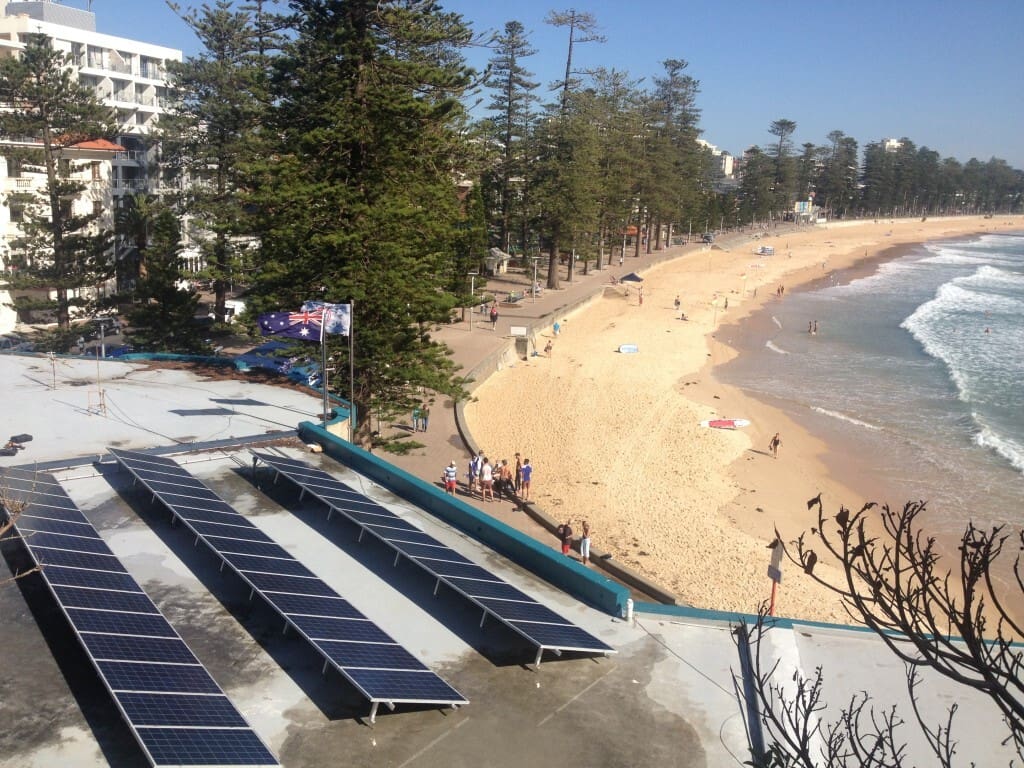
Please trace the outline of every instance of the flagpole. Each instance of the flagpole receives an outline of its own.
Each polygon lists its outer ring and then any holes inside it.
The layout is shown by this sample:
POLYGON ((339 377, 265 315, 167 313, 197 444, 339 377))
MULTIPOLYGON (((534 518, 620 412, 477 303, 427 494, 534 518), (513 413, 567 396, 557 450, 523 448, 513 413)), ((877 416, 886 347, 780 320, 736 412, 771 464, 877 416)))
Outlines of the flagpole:
POLYGON ((328 390, 327 352, 325 328, 327 323, 328 315, 326 307, 322 307, 321 312, 322 312, 320 328, 321 358, 321 377, 323 408, 323 426, 326 431, 328 424, 329 401, 328 390))
POLYGON ((350 377, 349 400, 349 438, 350 444, 354 445, 354 333, 355 307, 354 300, 350 300, 349 317, 349 371, 350 377))

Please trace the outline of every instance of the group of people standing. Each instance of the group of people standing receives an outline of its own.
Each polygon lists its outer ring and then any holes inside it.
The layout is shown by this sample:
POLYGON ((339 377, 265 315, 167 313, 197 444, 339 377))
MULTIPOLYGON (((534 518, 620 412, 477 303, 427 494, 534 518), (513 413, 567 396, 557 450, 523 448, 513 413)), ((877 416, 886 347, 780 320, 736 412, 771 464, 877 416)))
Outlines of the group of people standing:
POLYGON ((428 405, 425 402, 413 408, 412 413, 413 431, 417 432, 420 431, 426 432, 428 427, 430 410, 428 405))
MULTIPOLYGON (((520 453, 516 453, 514 466, 506 459, 492 463, 481 451, 470 459, 466 476, 469 495, 474 497, 478 491, 483 501, 493 501, 497 492, 497 500, 517 498, 523 501, 528 501, 533 468, 528 458, 523 460, 520 453)), ((448 479, 455 467, 454 459, 445 469, 443 478, 447 491, 453 495, 455 491, 455 478, 448 479)))

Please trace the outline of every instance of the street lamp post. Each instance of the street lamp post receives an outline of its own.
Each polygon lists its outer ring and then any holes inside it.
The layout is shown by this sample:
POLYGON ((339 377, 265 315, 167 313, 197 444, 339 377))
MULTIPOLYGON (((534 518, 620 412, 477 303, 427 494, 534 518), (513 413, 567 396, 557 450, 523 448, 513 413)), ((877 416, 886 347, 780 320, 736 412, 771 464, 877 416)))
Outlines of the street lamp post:
POLYGON ((537 285, 537 272, 539 256, 530 256, 533 266, 533 282, 531 286, 532 303, 536 303, 537 285))
POLYGON ((475 271, 468 273, 471 279, 471 298, 470 317, 469 321, 470 325, 470 333, 473 329, 475 306, 475 278, 479 273, 475 271))

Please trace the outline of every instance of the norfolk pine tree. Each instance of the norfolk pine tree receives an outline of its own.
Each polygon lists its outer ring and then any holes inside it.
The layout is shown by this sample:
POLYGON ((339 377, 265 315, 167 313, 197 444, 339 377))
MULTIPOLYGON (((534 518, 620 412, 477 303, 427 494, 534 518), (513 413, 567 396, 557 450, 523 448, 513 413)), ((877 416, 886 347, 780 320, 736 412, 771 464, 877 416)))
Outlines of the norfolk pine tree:
POLYGON ((181 353, 199 353, 208 351, 201 329, 194 321, 199 301, 198 293, 182 288, 181 232, 176 214, 167 206, 156 205, 151 210, 148 228, 149 233, 142 257, 147 266, 145 274, 137 284, 136 295, 142 302, 133 307, 129 315, 131 329, 127 339, 148 351, 161 351, 181 353))
MULTIPOLYGON (((441 288, 451 279, 457 246, 465 240, 458 228, 467 221, 454 179, 460 160, 461 94, 470 85, 472 72, 464 65, 460 51, 472 35, 458 15, 442 12, 436 3, 374 2, 367 0, 297 0, 292 3, 291 38, 275 62, 272 124, 277 145, 253 168, 258 184, 249 200, 260 222, 260 279, 249 303, 258 311, 298 308, 304 300, 353 301, 354 391, 349 392, 348 376, 339 376, 331 383, 357 407, 356 438, 365 444, 371 438, 370 415, 387 417, 421 401, 425 390, 460 398, 465 394, 445 347, 432 340, 429 331, 435 324, 449 322, 456 298, 441 288)), ((347 363, 347 343, 330 336, 339 359, 347 363)))
POLYGON ((182 62, 169 62, 169 73, 180 99, 160 123, 165 166, 186 179, 182 208, 193 224, 195 237, 206 257, 206 275, 212 279, 215 318, 225 320, 225 301, 232 281, 247 270, 245 236, 251 234, 241 194, 246 186, 245 163, 262 149, 260 131, 266 109, 265 79, 266 51, 276 44, 277 36, 265 29, 268 23, 260 5, 257 9, 260 26, 254 25, 251 12, 233 9, 227 0, 219 0, 212 6, 204 5, 200 15, 194 11, 182 16, 204 46, 201 53, 182 62))
POLYGON ((495 93, 487 108, 494 116, 491 120, 501 153, 493 173, 493 181, 489 186, 495 188, 500 217, 499 244, 502 250, 510 252, 512 240, 512 222, 517 200, 523 189, 514 189, 513 179, 521 179, 524 174, 524 139, 528 133, 532 117, 531 105, 538 100, 533 92, 539 85, 531 79, 533 75, 523 67, 522 60, 537 53, 528 43, 525 31, 520 21, 508 21, 503 34, 495 38, 496 54, 491 60, 484 84, 495 93))
POLYGON ((18 202, 27 205, 21 228, 24 236, 12 243, 11 265, 17 267, 16 274, 8 279, 11 288, 52 290, 56 299, 31 302, 15 299, 16 309, 54 309, 60 331, 69 331, 72 305, 86 309, 94 302, 78 292, 104 283, 114 272, 111 232, 99 224, 103 213, 74 214, 73 202, 87 187, 70 176, 84 165, 74 162, 72 144, 112 136, 113 113, 99 102, 92 90, 74 81, 68 55, 52 49, 50 37, 33 32, 24 36, 24 46, 19 55, 0 60, 0 136, 12 140, 27 138, 35 144, 11 151, 18 160, 44 166, 47 182, 44 193, 25 198, 23 192, 18 202))

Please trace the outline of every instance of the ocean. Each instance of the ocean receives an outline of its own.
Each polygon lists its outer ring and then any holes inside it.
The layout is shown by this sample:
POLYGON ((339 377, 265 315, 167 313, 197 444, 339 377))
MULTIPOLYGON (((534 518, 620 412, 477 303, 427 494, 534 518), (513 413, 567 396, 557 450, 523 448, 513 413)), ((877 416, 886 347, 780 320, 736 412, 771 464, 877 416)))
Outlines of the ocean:
MULTIPOLYGON (((855 476, 866 476, 889 497, 874 499, 898 508, 911 499, 928 501, 928 529, 940 537, 959 536, 967 519, 985 527, 999 523, 1024 524, 1024 233, 983 235, 973 239, 929 243, 911 247, 870 274, 856 271, 829 273, 825 264, 822 281, 770 302, 737 335, 741 355, 715 372, 719 378, 779 407, 837 448, 827 460, 855 476)), ((856 509, 866 499, 831 500, 856 509)))

